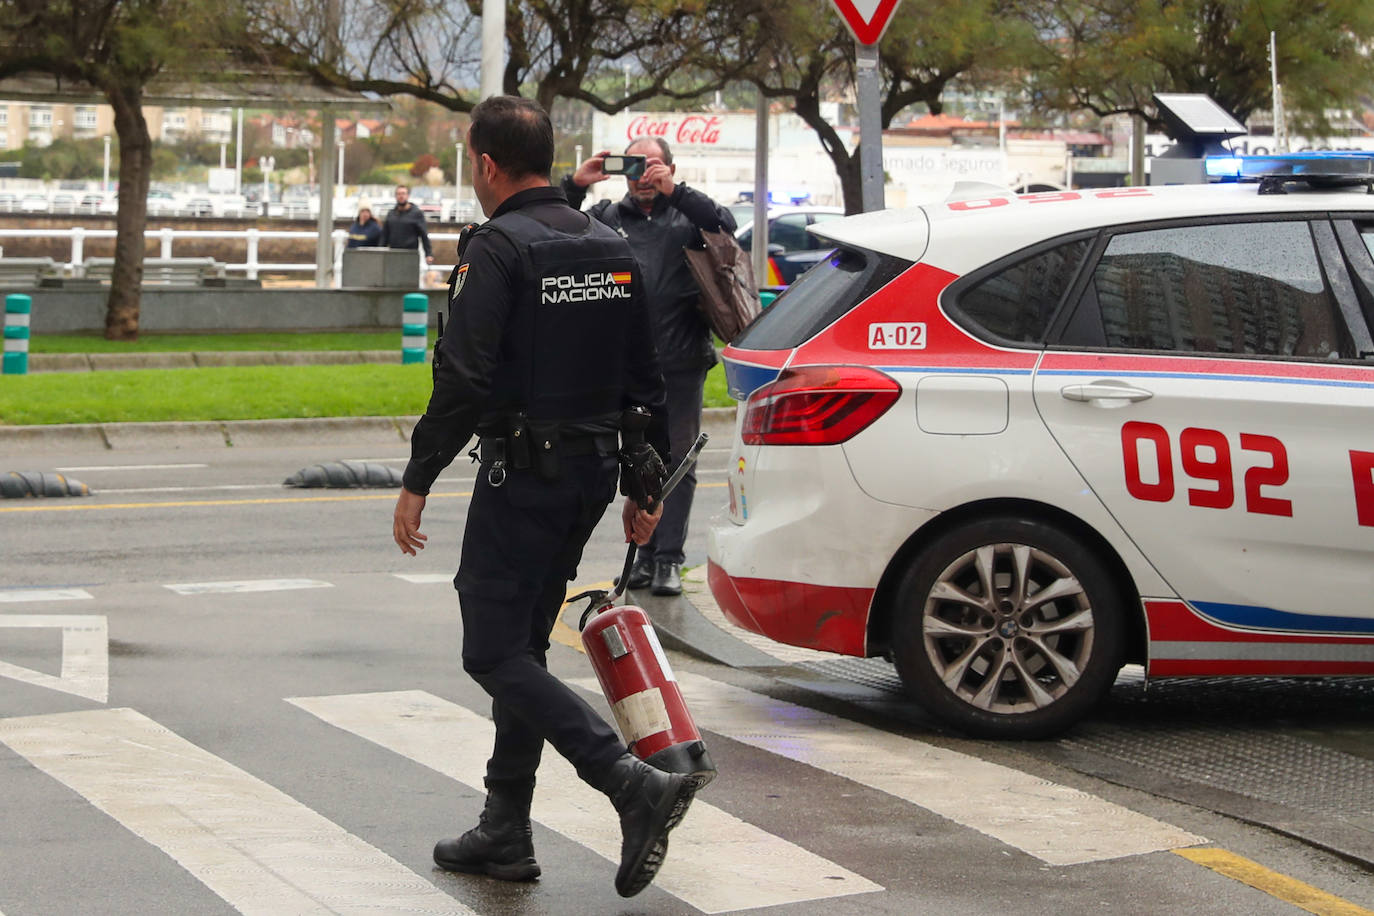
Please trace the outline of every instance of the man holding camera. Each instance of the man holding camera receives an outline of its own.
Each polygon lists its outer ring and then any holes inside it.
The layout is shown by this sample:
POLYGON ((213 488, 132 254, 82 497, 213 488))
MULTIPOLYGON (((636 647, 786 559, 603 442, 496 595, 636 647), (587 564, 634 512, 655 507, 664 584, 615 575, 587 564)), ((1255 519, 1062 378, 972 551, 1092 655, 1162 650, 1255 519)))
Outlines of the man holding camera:
MULTIPOLYGON (((700 291, 687 263, 684 247, 702 248, 701 231, 736 230, 732 215, 701 192, 674 181, 675 167, 670 146, 660 138, 643 138, 633 141, 622 157, 603 150, 585 161, 561 183, 570 204, 580 209, 590 187, 616 173, 625 175, 628 193, 620 201, 600 200, 588 212, 627 239, 643 274, 652 331, 666 385, 670 443, 673 456, 684 455, 700 433, 705 376, 717 360, 710 330, 697 306, 700 291)), ((654 595, 681 594, 681 571, 696 480, 693 468, 665 501, 662 518, 651 540, 640 548, 627 585, 635 590, 649 587, 654 595)))

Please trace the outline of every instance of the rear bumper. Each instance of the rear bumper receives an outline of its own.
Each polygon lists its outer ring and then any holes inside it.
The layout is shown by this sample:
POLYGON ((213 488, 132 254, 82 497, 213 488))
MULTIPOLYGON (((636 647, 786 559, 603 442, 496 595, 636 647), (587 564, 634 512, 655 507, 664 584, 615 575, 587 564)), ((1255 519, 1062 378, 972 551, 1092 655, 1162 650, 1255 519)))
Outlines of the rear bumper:
POLYGON ((874 591, 870 588, 851 588, 732 576, 714 561, 708 561, 708 580, 713 596, 727 618, 737 625, 785 644, 855 656, 865 656, 868 613, 874 591))

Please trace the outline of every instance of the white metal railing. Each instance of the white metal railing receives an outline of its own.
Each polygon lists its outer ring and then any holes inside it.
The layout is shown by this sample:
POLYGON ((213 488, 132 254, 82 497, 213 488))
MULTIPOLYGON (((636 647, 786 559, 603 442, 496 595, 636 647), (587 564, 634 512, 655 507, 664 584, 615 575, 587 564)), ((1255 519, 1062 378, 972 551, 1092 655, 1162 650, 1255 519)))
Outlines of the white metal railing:
MULTIPOLYGON (((162 228, 146 230, 145 237, 158 240, 162 259, 176 257, 175 244, 179 241, 202 239, 221 239, 242 240, 245 245, 245 257, 243 262, 226 262, 226 271, 256 280, 262 272, 315 272, 318 266, 314 260, 297 262, 264 262, 259 259, 259 243, 264 239, 316 240, 318 232, 299 230, 264 230, 253 228, 242 230, 190 230, 162 228)), ((67 229, 0 229, 0 240, 11 238, 38 239, 53 238, 70 240, 70 260, 58 263, 63 277, 80 278, 85 262, 85 243, 87 239, 112 239, 116 237, 115 229, 89 229, 80 226, 67 229)), ((346 246, 347 235, 346 230, 336 229, 331 232, 334 286, 338 286, 341 278, 343 252, 346 246)), ((425 264, 421 248, 417 253, 419 276, 422 287, 425 271, 438 271, 442 280, 454 265, 447 263, 425 264)), ((441 252, 440 242, 458 242, 459 233, 431 232, 429 237, 436 253, 441 252)))

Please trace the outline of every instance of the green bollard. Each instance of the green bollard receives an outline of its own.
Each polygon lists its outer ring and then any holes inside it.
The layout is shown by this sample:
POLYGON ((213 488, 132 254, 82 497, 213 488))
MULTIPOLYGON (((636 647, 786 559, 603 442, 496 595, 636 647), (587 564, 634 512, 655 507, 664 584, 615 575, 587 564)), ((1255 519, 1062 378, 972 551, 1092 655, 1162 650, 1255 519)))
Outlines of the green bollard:
POLYGON ((28 356, 30 336, 31 297, 23 294, 11 294, 6 297, 3 336, 3 364, 1 374, 10 374, 23 375, 28 373, 28 356))
POLYGON ((777 299, 779 294, 775 291, 771 290, 762 290, 759 294, 762 308, 766 309, 777 299))
POLYGON ((422 293, 406 293, 403 300, 402 353, 402 364, 425 362, 428 341, 427 341, 428 297, 422 293))

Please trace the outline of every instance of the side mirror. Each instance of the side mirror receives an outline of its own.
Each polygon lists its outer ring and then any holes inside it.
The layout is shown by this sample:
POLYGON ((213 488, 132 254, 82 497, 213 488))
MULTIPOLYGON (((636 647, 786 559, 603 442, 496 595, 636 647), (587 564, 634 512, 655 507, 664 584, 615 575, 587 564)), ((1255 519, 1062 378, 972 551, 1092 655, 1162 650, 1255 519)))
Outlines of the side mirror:
POLYGON ((787 249, 782 244, 769 242, 768 251, 769 256, 779 255, 785 253, 787 249))

